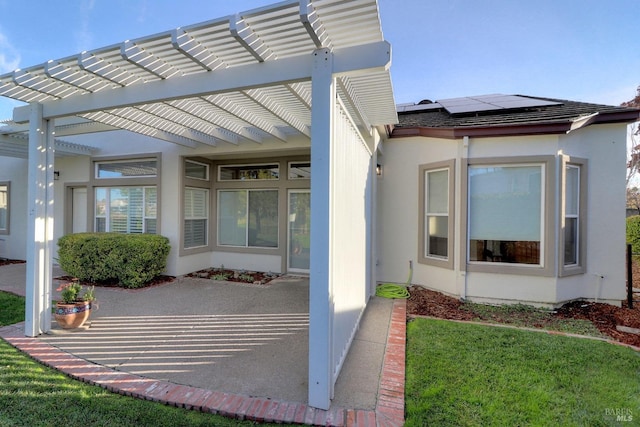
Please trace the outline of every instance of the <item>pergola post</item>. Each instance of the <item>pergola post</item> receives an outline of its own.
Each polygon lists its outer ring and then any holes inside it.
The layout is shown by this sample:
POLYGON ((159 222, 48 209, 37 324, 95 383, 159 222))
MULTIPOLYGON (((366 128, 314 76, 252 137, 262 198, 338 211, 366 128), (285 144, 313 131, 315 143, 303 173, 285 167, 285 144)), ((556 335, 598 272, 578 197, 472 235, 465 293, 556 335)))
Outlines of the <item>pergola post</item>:
POLYGON ((333 393, 332 366, 331 358, 333 340, 332 333, 333 305, 331 283, 332 272, 331 253, 332 171, 333 114, 336 93, 333 72, 333 55, 329 49, 323 48, 313 51, 312 85, 311 140, 311 163, 313 167, 313 176, 311 182, 311 243, 310 276, 309 383, 308 400, 310 406, 328 410, 333 393))
POLYGON ((28 214, 27 237, 26 303, 25 324, 25 335, 32 337, 50 331, 51 321, 53 217, 53 193, 54 141, 52 127, 49 120, 43 119, 43 109, 41 104, 34 103, 30 106, 28 164, 28 214))

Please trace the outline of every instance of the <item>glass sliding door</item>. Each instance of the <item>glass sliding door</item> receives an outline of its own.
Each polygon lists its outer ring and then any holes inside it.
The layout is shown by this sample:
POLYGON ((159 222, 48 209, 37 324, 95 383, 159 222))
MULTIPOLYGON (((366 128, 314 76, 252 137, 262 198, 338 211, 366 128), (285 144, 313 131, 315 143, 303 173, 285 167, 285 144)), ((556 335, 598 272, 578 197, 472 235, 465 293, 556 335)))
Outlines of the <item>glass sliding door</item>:
POLYGON ((310 265, 310 190, 292 190, 289 192, 288 209, 288 271, 309 273, 310 265))

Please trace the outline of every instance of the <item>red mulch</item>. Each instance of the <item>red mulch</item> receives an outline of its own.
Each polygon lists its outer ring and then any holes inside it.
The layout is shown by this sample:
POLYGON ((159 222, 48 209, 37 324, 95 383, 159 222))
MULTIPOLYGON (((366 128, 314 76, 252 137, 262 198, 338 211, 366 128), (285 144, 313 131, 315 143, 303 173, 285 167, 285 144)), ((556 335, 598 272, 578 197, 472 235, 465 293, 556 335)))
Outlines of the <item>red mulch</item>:
POLYGON ((23 260, 16 260, 0 258, 0 266, 8 265, 13 264, 21 264, 27 262, 23 260))
POLYGON ((211 279, 215 280, 218 277, 224 276, 225 277, 224 281, 265 285, 269 283, 272 280, 280 276, 280 274, 255 271, 241 271, 228 269, 214 268, 209 268, 190 273, 185 276, 189 277, 211 279))
MULTIPOLYGON (((640 303, 636 303, 632 309, 605 304, 580 301, 576 301, 565 304, 554 312, 553 317, 579 319, 591 321, 597 329, 614 340, 635 346, 640 347, 640 335, 618 331, 615 326, 619 325, 634 328, 640 328, 640 303)), ((472 311, 460 309, 465 304, 458 299, 430 290, 415 286, 409 288, 410 296, 407 302, 407 313, 409 317, 419 315, 455 320, 473 320, 478 318, 472 311)), ((544 320, 536 318, 536 322, 530 327, 545 328, 544 320)), ((501 318, 492 318, 491 322, 501 322, 501 318)))

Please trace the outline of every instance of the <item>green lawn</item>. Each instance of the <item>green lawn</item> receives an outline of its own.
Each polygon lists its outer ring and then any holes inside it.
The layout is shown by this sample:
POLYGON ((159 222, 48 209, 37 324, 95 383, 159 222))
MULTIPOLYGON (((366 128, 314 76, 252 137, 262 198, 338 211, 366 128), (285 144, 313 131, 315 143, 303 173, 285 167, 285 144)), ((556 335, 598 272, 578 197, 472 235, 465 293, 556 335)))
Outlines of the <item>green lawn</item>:
POLYGON ((407 331, 406 404, 407 426, 521 426, 528 425, 551 426, 586 426, 623 425, 616 421, 616 412, 630 414, 636 423, 640 418, 640 354, 630 349, 598 341, 558 336, 526 331, 429 319, 416 319, 408 324, 407 331))
MULTIPOLYGON (((428 319, 416 319, 407 325, 407 365, 406 400, 407 426, 557 426, 579 426, 632 425, 616 421, 616 412, 633 417, 633 422, 640 420, 640 354, 629 349, 597 341, 549 335, 541 333, 428 319)), ((248 426, 253 424, 122 396, 71 379, 34 361, 0 340, 0 426, 23 426, 80 423, 93 426, 131 425, 150 426, 248 426)), ((24 299, 0 292, 0 326, 15 323, 24 319, 24 299)))

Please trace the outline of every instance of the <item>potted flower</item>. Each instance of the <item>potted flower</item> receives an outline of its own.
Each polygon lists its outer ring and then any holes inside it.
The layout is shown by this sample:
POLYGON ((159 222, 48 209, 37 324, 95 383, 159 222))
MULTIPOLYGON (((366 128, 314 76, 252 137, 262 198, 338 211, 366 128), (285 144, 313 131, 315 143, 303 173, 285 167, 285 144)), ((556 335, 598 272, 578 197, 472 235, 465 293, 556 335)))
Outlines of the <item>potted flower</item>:
POLYGON ((54 316, 58 324, 65 329, 71 329, 83 326, 89 317, 91 311, 92 305, 95 300, 94 287, 84 288, 77 280, 63 284, 57 289, 61 294, 62 301, 56 301, 56 306, 54 316))

